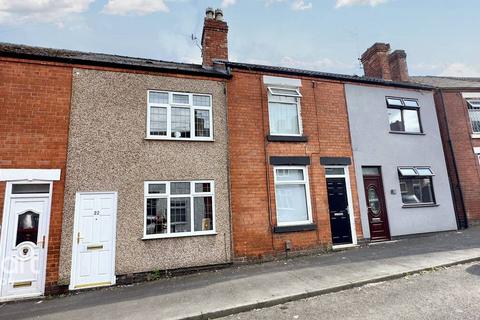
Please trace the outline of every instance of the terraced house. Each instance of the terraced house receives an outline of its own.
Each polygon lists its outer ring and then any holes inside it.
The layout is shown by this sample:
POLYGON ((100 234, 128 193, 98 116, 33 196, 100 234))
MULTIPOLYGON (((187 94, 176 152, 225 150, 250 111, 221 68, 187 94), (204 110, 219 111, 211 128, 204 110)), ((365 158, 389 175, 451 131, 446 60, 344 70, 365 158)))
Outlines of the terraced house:
POLYGON ((71 67, 32 55, 16 46, 0 44, 0 207, 2 211, 1 220, 0 253, 0 300, 36 296, 54 290, 58 280, 58 273, 64 193, 72 75, 71 67))
MULTIPOLYGON (((234 62, 228 60, 228 27, 221 10, 207 9, 202 34, 202 65, 197 65, 111 55, 0 44, 0 99, 3 116, 0 120, 0 197, 4 198, 0 244, 0 299, 27 297, 67 289, 74 290, 143 280, 165 273, 223 265, 239 261, 271 259, 288 255, 351 247, 367 241, 384 241, 399 236, 456 229, 455 217, 433 95, 433 87, 409 81, 405 52, 401 51, 390 53, 388 44, 376 44, 362 56, 366 77, 234 62)), ((464 102, 475 109, 476 94, 465 91, 464 102)))
POLYGON ((450 181, 454 197, 458 223, 459 227, 464 228, 470 225, 478 225, 480 221, 480 117, 480 78, 465 78, 419 76, 411 77, 411 81, 436 87, 434 96, 445 154, 450 181))
MULTIPOLYGON (((2 262, 13 260, 16 266, 4 264, 2 297, 15 298, 43 294, 45 281, 48 289, 77 289, 123 283, 146 278, 148 273, 155 270, 183 269, 231 262, 226 101, 226 72, 215 70, 206 54, 203 66, 116 56, 3 44, 2 49, 2 113, 8 116, 1 118, 2 152, 0 175, 4 205, 2 236, 2 262), (31 274, 20 271, 11 273, 9 269, 22 270, 36 265, 31 274)), ((204 30, 204 39, 215 38, 218 28, 225 27, 221 12, 211 12, 204 30)))

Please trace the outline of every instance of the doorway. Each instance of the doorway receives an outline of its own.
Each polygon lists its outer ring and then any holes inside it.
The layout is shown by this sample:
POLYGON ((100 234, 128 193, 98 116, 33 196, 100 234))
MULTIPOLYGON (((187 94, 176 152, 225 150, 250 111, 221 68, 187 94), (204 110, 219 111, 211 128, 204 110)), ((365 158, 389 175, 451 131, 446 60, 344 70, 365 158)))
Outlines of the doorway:
POLYGON ((81 192, 76 195, 75 215, 73 239, 72 254, 72 265, 70 286, 70 290, 103 286, 107 286, 115 284, 115 256, 116 234, 117 192, 81 192))
POLYGON ((357 242, 355 230, 354 215, 352 207, 352 199, 348 171, 348 167, 340 167, 325 167, 326 179, 329 208, 332 243, 334 247, 355 245, 357 242))
POLYGON ((367 208, 368 210, 368 217, 371 241, 385 241, 390 240, 390 236, 387 212, 385 202, 384 191, 380 167, 362 167, 363 176, 367 208))
POLYGON ((0 242, 0 300, 6 300, 39 296, 44 294, 50 213, 52 189, 52 182, 38 181, 24 181, 6 182, 6 188, 0 242))

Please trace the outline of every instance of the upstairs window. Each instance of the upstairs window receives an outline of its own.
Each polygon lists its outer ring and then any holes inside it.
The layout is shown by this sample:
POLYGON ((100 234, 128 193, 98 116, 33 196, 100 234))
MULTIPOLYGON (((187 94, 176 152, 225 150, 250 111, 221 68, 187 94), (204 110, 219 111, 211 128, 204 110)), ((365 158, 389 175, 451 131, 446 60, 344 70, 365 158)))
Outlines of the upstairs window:
POLYGON ((300 117, 300 99, 302 96, 297 88, 268 87, 269 122, 270 126, 270 135, 291 136, 300 136, 302 133, 300 117))
POLYGON ((201 94, 183 93, 160 91, 148 91, 147 138, 154 139, 193 140, 213 140, 212 119, 212 99, 210 95, 201 94))
POLYGON ((390 132, 415 133, 422 133, 422 130, 419 113, 419 105, 417 100, 413 99, 409 99, 388 97, 387 100, 387 108, 389 120, 390 128, 390 132))
POLYGON ((476 134, 480 134, 480 98, 475 98, 473 99, 467 99, 467 103, 470 120, 472 129, 472 132, 476 134))
POLYGON ((398 169, 399 173, 400 187, 401 191, 402 201, 405 205, 428 204, 435 204, 435 200, 432 181, 434 174, 430 167, 401 167, 398 169))

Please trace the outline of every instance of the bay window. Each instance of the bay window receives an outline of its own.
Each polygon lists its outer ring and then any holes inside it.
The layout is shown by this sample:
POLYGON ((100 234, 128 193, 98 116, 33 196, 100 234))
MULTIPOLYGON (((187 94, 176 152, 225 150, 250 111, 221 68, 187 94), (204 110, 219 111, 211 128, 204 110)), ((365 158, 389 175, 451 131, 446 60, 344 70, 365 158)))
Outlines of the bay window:
POLYGON ((148 93, 147 134, 147 138, 152 139, 195 140, 213 140, 212 119, 212 99, 210 95, 189 93, 181 93, 162 91, 156 91, 150 90, 148 93))
POLYGON ((299 225, 312 223, 310 197, 309 185, 307 168, 303 166, 299 167, 289 166, 278 166, 274 168, 275 191, 277 220, 277 226, 299 225))
POLYGON ((210 234, 214 233, 214 181, 209 181, 167 182, 163 181, 161 182, 145 182, 145 223, 144 238, 154 238, 195 235, 210 234))

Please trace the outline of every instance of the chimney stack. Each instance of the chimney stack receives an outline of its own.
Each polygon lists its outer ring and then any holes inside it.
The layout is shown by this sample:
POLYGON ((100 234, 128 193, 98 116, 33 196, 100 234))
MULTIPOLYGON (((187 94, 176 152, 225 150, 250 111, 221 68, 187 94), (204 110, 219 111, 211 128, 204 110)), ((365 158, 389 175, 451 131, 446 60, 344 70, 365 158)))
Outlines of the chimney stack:
POLYGON ((210 6, 206 11, 202 36, 202 49, 203 67, 214 67, 214 59, 223 60, 228 60, 228 25, 223 19, 223 11, 220 9, 213 10, 210 6))
POLYGON ((386 43, 376 43, 364 52, 360 59, 363 65, 365 76, 370 77, 378 78, 386 80, 401 81, 408 81, 409 79, 405 50, 397 50, 391 53, 390 52, 390 44, 386 43))

